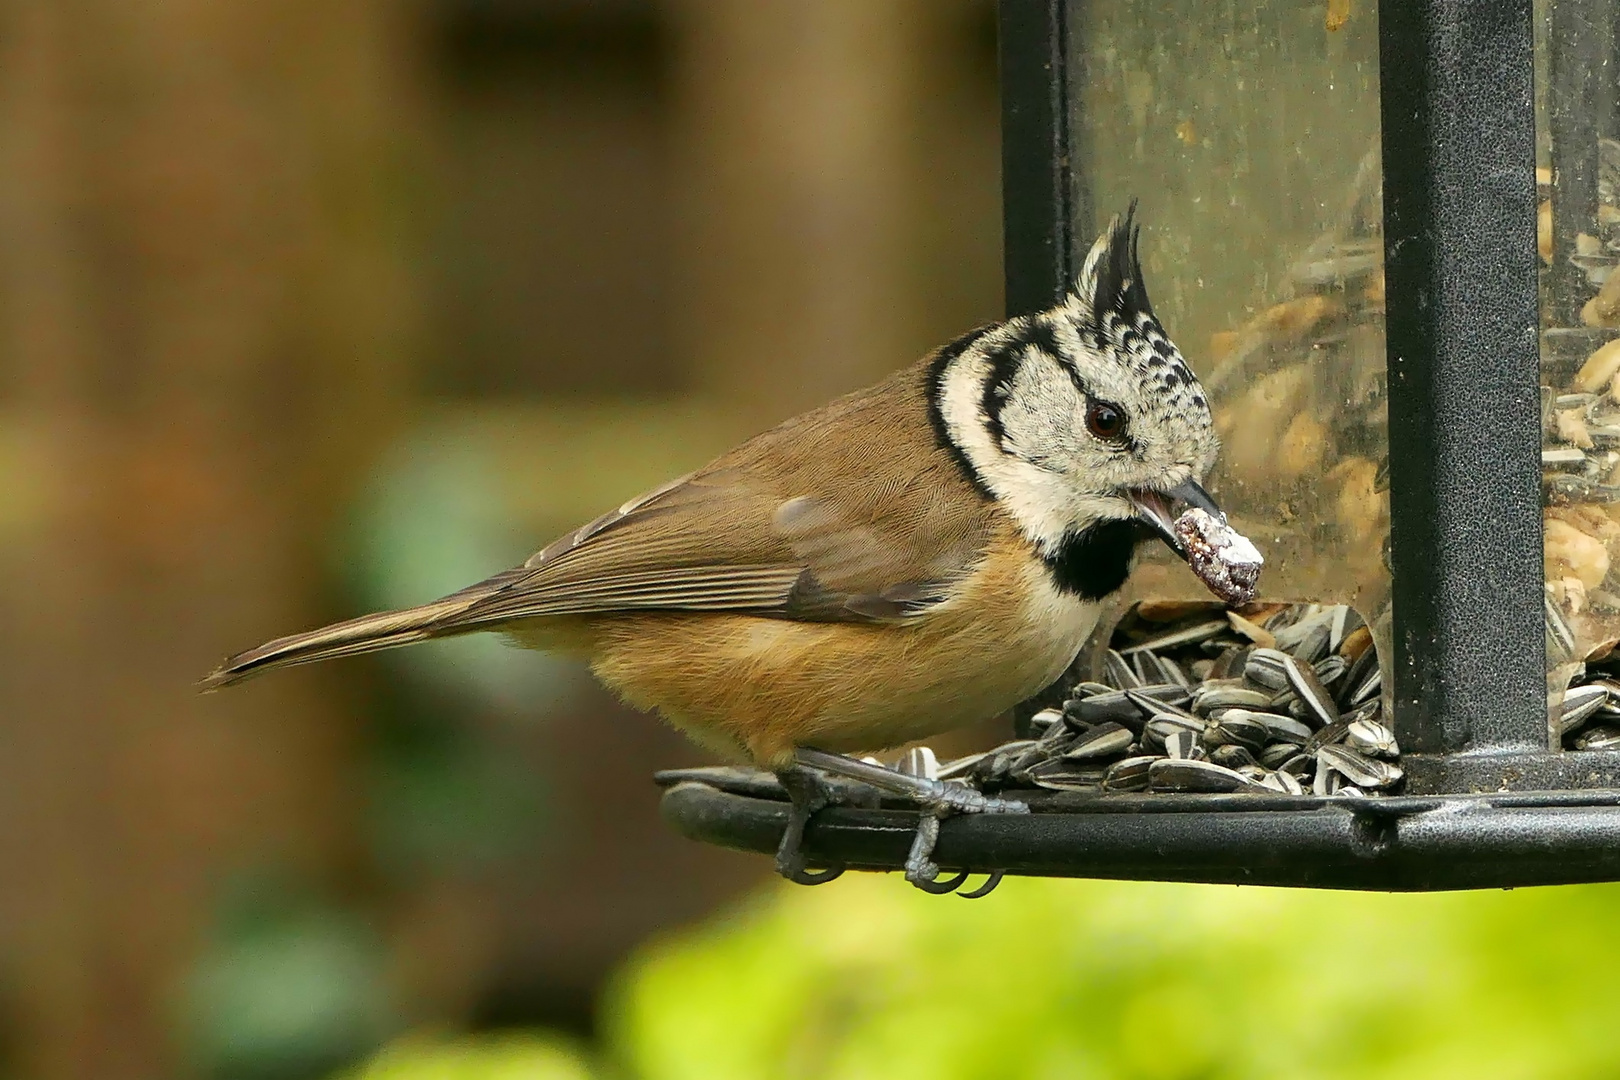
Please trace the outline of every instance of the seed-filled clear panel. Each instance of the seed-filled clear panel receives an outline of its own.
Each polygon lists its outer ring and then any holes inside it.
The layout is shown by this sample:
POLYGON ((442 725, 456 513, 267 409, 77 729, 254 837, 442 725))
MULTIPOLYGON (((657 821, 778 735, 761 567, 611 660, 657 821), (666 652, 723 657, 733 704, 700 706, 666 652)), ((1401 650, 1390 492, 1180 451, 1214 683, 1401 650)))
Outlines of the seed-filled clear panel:
MULTIPOLYGON (((1267 561, 1260 588, 1262 600, 1349 603, 1376 625, 1387 625, 1389 605, 1386 382, 1376 5, 1358 0, 1181 0, 1170 5, 1086 4, 1073 20, 1070 130, 1075 159, 1077 238, 1138 198, 1145 277, 1156 312, 1209 390, 1223 451, 1208 484, 1239 529, 1261 546, 1267 561)), ((1131 586, 1139 597, 1199 599, 1200 585, 1171 559, 1155 553, 1131 586)))
POLYGON ((1104 789, 1382 793, 1400 784, 1399 750, 1384 709, 1378 654, 1388 655, 1389 610, 1386 376, 1377 5, 1361 0, 1173 0, 1168 4, 1071 5, 1069 113, 1076 265, 1095 232, 1137 199, 1144 278, 1155 312, 1207 389, 1223 451, 1206 483, 1237 529, 1258 544, 1265 557, 1257 602, 1228 611, 1161 545, 1148 545, 1120 608, 1072 674, 1064 717, 1105 726, 1156 693, 1164 700, 1120 762, 1068 764, 1077 785, 1098 770, 1104 789))
POLYGON ((1620 749, 1620 658, 1614 647, 1620 636, 1620 269, 1620 17, 1612 0, 1547 0, 1537 6, 1538 249, 1541 261, 1543 484, 1550 740, 1569 750, 1620 749))

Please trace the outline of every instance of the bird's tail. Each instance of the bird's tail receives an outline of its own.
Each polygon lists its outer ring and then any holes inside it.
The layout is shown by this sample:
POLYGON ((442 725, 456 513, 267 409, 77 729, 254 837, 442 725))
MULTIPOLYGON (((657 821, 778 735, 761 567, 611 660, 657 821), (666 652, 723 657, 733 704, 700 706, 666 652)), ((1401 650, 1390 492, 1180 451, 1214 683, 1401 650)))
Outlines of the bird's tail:
POLYGON ((366 615, 302 633, 281 637, 229 658, 200 682, 203 691, 215 690, 271 669, 373 652, 479 628, 457 620, 470 606, 494 593, 524 571, 520 568, 497 576, 430 603, 411 608, 366 615))

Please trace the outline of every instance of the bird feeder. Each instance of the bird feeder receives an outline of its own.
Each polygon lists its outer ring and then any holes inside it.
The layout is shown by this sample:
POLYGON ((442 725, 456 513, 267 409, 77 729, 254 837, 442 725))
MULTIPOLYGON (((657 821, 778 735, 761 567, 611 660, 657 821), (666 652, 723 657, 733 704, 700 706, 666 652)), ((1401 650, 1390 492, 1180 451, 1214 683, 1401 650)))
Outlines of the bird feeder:
MULTIPOLYGON (((1399 744, 1399 784, 1384 792, 1309 791, 1045 792, 1025 815, 960 816, 943 821, 934 855, 945 868, 1040 875, 1415 890, 1620 880, 1620 381, 1620 15, 1610 0, 1258 0, 1146 6, 1052 0, 1000 2, 1006 293, 1009 315, 1047 308, 1066 290, 1101 221, 1140 197, 1145 272, 1158 314, 1208 388, 1225 450, 1208 486, 1267 557, 1262 599, 1351 608, 1365 624, 1381 671, 1381 709, 1399 744)), ((665 815, 688 836, 737 848, 773 852, 788 812, 768 778, 698 771, 666 776, 665 815)), ((899 803, 823 810, 806 831, 805 852, 827 863, 877 871, 901 867, 919 818, 899 803)), ((1165 557, 1142 565, 1069 680, 1102 677, 1117 628, 1203 597, 1187 570, 1165 557)))

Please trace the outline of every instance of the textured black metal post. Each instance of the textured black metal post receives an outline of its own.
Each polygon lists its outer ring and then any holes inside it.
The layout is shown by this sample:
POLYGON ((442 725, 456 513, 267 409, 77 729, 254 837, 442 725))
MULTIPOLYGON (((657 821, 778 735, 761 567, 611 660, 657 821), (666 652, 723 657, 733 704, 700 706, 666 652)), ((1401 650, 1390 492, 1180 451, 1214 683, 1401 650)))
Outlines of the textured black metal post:
POLYGON ((1002 100, 1005 302, 1008 316, 1046 309, 1062 296, 1070 280, 1070 157, 1066 109, 1066 0, 999 0, 999 59, 1002 100))
POLYGON ((1381 0, 1380 16, 1388 351, 1396 720, 1404 746, 1425 753, 1546 751, 1539 429, 1532 0, 1381 0))

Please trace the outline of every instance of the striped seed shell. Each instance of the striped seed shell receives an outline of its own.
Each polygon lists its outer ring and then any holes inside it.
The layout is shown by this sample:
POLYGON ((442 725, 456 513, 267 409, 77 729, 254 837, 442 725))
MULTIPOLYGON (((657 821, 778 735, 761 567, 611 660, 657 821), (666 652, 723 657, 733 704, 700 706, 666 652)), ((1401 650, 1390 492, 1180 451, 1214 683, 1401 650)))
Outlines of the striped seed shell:
POLYGON ((1236 771, 1205 761, 1180 760, 1165 758, 1153 761, 1148 770, 1148 785, 1150 790, 1169 792, 1229 792, 1257 788, 1258 784, 1236 771))
POLYGON ((1096 760, 1126 753, 1135 738, 1132 731, 1124 726, 1113 722, 1106 722, 1078 736, 1062 755, 1063 760, 1076 761, 1096 760))
POLYGON ((1327 725, 1337 722, 1340 716, 1340 711, 1332 696, 1317 678, 1313 670, 1300 660, 1288 655, 1284 664, 1289 685, 1321 725, 1327 725))
POLYGON ((1124 759, 1111 765, 1106 772, 1102 784, 1103 790, 1116 791, 1141 791, 1147 789, 1149 782, 1149 770, 1152 764, 1163 759, 1155 756, 1141 755, 1124 759))
POLYGON ((1363 788, 1381 788, 1390 786, 1399 781, 1404 774, 1398 765, 1370 757, 1348 747, 1340 745, 1328 745, 1320 748, 1317 752, 1319 768, 1338 772, 1352 783, 1363 788))
POLYGON ((1350 722, 1347 727, 1345 745, 1370 756, 1392 758, 1399 756, 1399 748, 1393 730, 1376 720, 1363 719, 1350 722))

